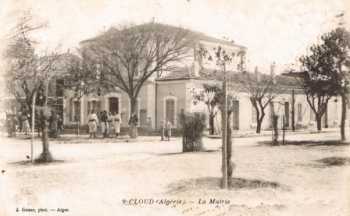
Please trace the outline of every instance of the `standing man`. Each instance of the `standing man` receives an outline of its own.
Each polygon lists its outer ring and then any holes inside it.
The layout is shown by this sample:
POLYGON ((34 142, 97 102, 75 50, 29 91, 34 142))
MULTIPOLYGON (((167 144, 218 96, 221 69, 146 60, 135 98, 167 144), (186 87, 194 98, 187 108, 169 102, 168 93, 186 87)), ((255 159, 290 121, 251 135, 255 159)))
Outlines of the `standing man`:
POLYGON ((115 114, 114 113, 113 118, 114 129, 116 137, 118 137, 120 133, 121 122, 121 118, 120 118, 119 114, 115 114))
POLYGON ((103 138, 107 137, 108 125, 108 118, 107 111, 104 110, 101 114, 101 131, 103 138))
POLYGON ((167 121, 165 128, 166 133, 166 137, 168 141, 170 141, 171 133, 171 131, 172 125, 170 121, 167 121))
POLYGON ((89 138, 96 138, 97 126, 98 122, 98 118, 95 112, 93 110, 89 115, 88 119, 89 119, 88 125, 89 129, 89 138))

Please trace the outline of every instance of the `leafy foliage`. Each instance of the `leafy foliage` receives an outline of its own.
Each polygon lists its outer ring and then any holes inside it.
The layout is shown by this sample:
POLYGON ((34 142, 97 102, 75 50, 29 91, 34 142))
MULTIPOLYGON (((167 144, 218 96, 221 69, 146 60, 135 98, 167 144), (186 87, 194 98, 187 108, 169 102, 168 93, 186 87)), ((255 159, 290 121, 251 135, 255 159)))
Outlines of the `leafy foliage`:
POLYGON ((349 88, 349 70, 345 71, 344 69, 349 63, 349 55, 350 39, 349 32, 342 28, 338 28, 323 35, 319 44, 312 45, 310 49, 311 54, 300 57, 300 61, 305 71, 301 81, 301 85, 306 95, 308 102, 316 117, 318 130, 321 130, 321 119, 326 110, 328 102, 332 96, 339 94, 345 96, 349 88))
MULTIPOLYGON (((91 70, 91 73, 98 75, 101 82, 101 86, 105 89, 111 88, 113 89, 117 88, 125 92, 129 97, 130 102, 131 116, 136 115, 136 101, 141 89, 144 84, 153 74, 168 71, 172 71, 177 68, 176 63, 184 60, 190 53, 192 42, 187 30, 154 23, 139 25, 116 29, 114 28, 99 36, 82 44, 82 50, 84 54, 83 60, 90 68, 97 67, 95 71, 91 70)), ((132 123, 129 128, 136 127, 136 124, 132 123)))
POLYGON ((243 76, 239 79, 240 85, 243 91, 248 93, 250 101, 256 112, 256 121, 257 123, 256 132, 260 134, 261 129, 261 125, 264 118, 266 114, 265 110, 269 103, 270 104, 277 95, 276 86, 274 83, 274 78, 270 75, 263 74, 259 73, 257 69, 256 69, 255 73, 243 72, 243 76))
POLYGON ((200 91, 194 91, 192 92, 193 102, 195 104, 202 102, 206 105, 209 115, 209 131, 211 135, 214 134, 214 119, 219 109, 219 103, 222 102, 222 97, 223 97, 221 88, 217 85, 213 84, 207 84, 205 83, 200 91))
POLYGON ((180 116, 180 123, 182 127, 183 141, 183 152, 194 151, 201 151, 203 147, 202 144, 202 140, 203 132, 205 128, 205 116, 206 115, 197 113, 193 114, 189 114, 181 113, 180 116))

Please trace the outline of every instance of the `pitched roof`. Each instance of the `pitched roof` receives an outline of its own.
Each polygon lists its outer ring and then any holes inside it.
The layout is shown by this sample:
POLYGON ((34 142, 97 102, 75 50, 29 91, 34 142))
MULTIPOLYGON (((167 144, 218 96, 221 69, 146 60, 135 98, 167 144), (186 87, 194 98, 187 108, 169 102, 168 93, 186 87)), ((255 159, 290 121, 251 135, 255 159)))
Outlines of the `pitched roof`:
MULTIPOLYGON (((172 71, 157 80, 158 81, 164 81, 187 80, 191 79, 202 80, 208 80, 223 81, 224 77, 222 72, 216 70, 206 69, 202 69, 199 74, 199 76, 194 76, 190 69, 186 68, 182 68, 181 70, 172 71)), ((281 74, 274 77, 276 84, 279 93, 290 93, 291 88, 297 91, 294 93, 302 93, 299 83, 295 77, 288 77, 281 74)), ((229 81, 229 85, 233 88, 238 89, 245 89, 241 87, 242 83, 238 81, 245 79, 244 75, 247 73, 252 74, 252 72, 238 72, 228 71, 226 75, 227 80, 229 81)), ((268 74, 260 73, 259 71, 259 75, 263 78, 263 77, 268 78, 269 76, 268 74)))
MULTIPOLYGON (((201 32, 193 30, 188 29, 184 29, 188 31, 189 31, 189 35, 193 37, 197 40, 201 40, 209 42, 218 43, 229 46, 233 46, 238 47, 242 49, 246 49, 246 47, 241 45, 239 45, 231 41, 226 40, 213 37, 201 32)), ((129 29, 138 28, 149 28, 153 27, 165 29, 168 29, 172 31, 176 31, 185 28, 179 27, 178 27, 166 24, 149 22, 150 23, 146 23, 130 27, 129 29)), ((98 39, 102 37, 120 32, 121 31, 114 27, 111 27, 110 29, 103 33, 95 37, 85 40, 81 41, 80 44, 82 44, 90 42, 98 39)))

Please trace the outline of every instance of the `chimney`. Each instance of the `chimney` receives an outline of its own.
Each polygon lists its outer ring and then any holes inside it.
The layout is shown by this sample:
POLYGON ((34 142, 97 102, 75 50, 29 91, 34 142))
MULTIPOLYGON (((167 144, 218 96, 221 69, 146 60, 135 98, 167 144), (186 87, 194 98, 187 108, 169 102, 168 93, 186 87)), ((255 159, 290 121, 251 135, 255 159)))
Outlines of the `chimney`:
POLYGON ((273 62, 270 67, 270 74, 273 78, 275 75, 275 65, 276 67, 275 62, 273 62))
POLYGON ((254 70, 254 74, 256 78, 256 81, 259 82, 260 82, 260 74, 259 73, 257 65, 254 70))
POLYGON ((275 72, 276 64, 277 63, 273 62, 270 67, 270 76, 272 77, 274 85, 275 83, 276 85, 275 72))

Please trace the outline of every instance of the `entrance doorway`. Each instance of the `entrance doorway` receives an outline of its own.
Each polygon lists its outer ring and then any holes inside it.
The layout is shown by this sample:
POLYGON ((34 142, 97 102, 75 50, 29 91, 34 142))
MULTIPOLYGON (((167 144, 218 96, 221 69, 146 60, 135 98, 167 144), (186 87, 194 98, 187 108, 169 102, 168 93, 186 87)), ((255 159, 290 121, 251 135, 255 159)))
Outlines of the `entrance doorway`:
POLYGON ((170 121, 173 126, 175 123, 175 100, 173 99, 166 99, 165 110, 165 115, 166 121, 170 121))
POLYGON ((110 97, 109 100, 109 110, 112 114, 113 113, 119 114, 119 98, 115 97, 110 97))

